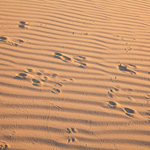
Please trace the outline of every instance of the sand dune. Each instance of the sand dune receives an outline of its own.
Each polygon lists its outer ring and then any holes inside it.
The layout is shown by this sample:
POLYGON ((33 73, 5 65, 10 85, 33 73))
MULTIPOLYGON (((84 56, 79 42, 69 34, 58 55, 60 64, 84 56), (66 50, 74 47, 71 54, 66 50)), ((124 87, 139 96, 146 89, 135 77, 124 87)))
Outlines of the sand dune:
POLYGON ((69 0, 0 0, 0 7, 0 90, 0 150, 64 150, 122 150, 150 150, 150 88, 150 52, 150 2, 145 0, 80 0, 73 1, 69 0))

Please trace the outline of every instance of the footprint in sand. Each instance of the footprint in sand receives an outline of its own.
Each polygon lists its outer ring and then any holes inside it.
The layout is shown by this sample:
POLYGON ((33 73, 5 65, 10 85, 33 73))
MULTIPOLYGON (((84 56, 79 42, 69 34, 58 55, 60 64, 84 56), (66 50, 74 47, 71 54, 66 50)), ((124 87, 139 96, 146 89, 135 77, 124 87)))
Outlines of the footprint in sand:
POLYGON ((15 79, 19 79, 26 80, 30 81, 32 84, 32 85, 40 87, 42 87, 45 81, 46 82, 48 79, 48 77, 44 75, 41 71, 37 71, 33 69, 25 69, 24 72, 23 72, 16 74, 16 75, 15 79))
POLYGON ((111 108, 116 109, 116 108, 122 111, 128 116, 134 118, 142 118, 142 116, 134 109, 126 107, 122 107, 118 102, 114 101, 107 101, 107 106, 111 108))
POLYGON ((35 70, 30 68, 28 69, 23 70, 28 73, 31 72, 35 72, 35 70))
POLYGON ((67 133, 70 133, 68 134, 73 133, 78 133, 78 130, 74 128, 67 128, 67 133))
POLYGON ((24 29, 28 29, 29 27, 29 23, 24 21, 20 21, 19 23, 19 27, 24 29))
POLYGON ((88 65, 84 62, 86 61, 86 57, 82 56, 75 56, 71 57, 67 55, 61 54, 63 53, 55 52, 54 57, 59 59, 65 62, 70 62, 71 64, 71 62, 75 64, 79 65, 80 68, 86 68, 87 66, 88 65))
POLYGON ((123 109, 124 113, 130 117, 136 118, 140 118, 141 117, 139 113, 135 110, 127 107, 124 107, 123 109))
POLYGON ((78 140, 75 138, 69 138, 68 141, 68 143, 76 142, 78 140))
POLYGON ((131 64, 127 65, 120 64, 118 67, 120 71, 128 72, 132 74, 136 74, 136 72, 132 70, 136 68, 136 66, 131 64))
POLYGON ((85 64, 86 58, 87 57, 81 56, 74 56, 73 59, 75 63, 79 64, 79 67, 84 68, 88 67, 87 66, 86 62, 85 64))
POLYGON ((0 41, 12 46, 18 46, 18 44, 14 41, 7 37, 3 36, 1 36, 0 39, 0 41))
POLYGON ((61 93, 61 88, 63 87, 63 83, 73 82, 74 81, 71 77, 71 79, 64 79, 66 78, 61 79, 58 75, 59 74, 53 73, 49 73, 47 72, 46 74, 44 70, 36 70, 31 68, 27 68, 27 70, 26 68, 23 72, 16 74, 17 75, 13 78, 18 79, 28 81, 34 86, 39 87, 43 87, 50 88, 51 93, 57 94, 61 93))
POLYGON ((33 78, 32 81, 31 81, 34 86, 42 87, 43 86, 43 82, 37 79, 33 78))
POLYGON ((29 74, 23 72, 15 75, 17 76, 14 78, 19 79, 30 80, 31 81, 33 76, 29 74))
POLYGON ((10 146, 5 142, 4 141, 0 141, 0 150, 9 150, 10 146))
POLYGON ((114 101, 108 101, 107 104, 110 108, 120 108, 121 106, 118 102, 114 101))
POLYGON ((119 91, 119 88, 113 87, 115 88, 110 89, 108 92, 108 96, 111 98, 113 98, 115 94, 115 93, 119 91))
POLYGON ((132 48, 127 44, 129 43, 126 43, 127 47, 123 49, 127 52, 128 52, 132 50, 132 48))
POLYGON ((67 62, 71 61, 71 58, 69 56, 61 54, 62 53, 56 52, 54 56, 56 58, 60 59, 65 62, 67 62))
POLYGON ((24 43, 24 41, 20 39, 17 41, 20 43, 24 43))
POLYGON ((135 102, 134 98, 133 98, 129 96, 128 95, 127 100, 135 102))
POLYGON ((61 92, 61 90, 56 88, 53 88, 51 92, 55 94, 57 94, 61 92))
POLYGON ((0 41, 5 41, 9 38, 2 36, 1 36, 0 39, 0 41))
MULTIPOLYGON (((66 131, 68 134, 73 134, 78 133, 78 130, 74 128, 67 128, 66 131)), ((78 140, 74 137, 72 137, 70 138, 69 136, 68 143, 75 142, 78 140)))
POLYGON ((148 94, 144 97, 146 98, 146 102, 149 103, 150 101, 150 94, 148 94))

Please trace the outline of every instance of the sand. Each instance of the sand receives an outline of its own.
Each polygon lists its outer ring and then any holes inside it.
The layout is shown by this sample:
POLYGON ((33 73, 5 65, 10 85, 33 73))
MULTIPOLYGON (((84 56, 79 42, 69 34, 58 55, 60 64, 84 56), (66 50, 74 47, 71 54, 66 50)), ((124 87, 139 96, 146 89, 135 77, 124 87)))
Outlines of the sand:
POLYGON ((0 150, 87 150, 150 150, 150 0, 48 0, 0 0, 0 150))

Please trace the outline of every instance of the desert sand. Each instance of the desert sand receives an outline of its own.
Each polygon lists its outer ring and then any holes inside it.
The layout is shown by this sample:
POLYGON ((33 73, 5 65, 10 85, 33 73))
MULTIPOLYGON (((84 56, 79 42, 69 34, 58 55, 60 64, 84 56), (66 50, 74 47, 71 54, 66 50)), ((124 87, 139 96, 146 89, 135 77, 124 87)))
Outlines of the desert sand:
POLYGON ((150 0, 47 0, 0 0, 0 150, 150 150, 150 0))

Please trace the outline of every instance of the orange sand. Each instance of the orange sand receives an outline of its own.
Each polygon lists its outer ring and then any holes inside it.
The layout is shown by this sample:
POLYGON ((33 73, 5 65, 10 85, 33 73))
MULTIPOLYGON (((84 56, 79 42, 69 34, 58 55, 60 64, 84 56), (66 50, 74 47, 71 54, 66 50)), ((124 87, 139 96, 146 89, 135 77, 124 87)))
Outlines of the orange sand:
POLYGON ((0 0, 0 150, 87 150, 150 150, 150 0, 47 0, 0 0))

